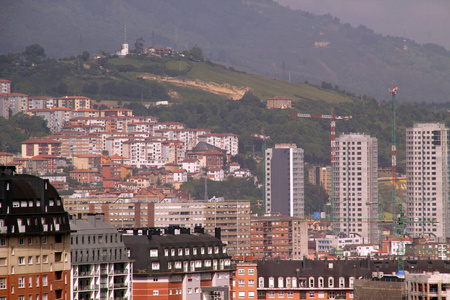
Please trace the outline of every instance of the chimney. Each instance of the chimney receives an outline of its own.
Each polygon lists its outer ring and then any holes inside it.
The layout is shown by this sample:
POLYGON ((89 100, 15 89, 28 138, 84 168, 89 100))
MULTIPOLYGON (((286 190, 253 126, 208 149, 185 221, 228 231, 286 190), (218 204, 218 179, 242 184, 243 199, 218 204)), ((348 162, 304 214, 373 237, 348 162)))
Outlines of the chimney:
POLYGON ((221 239, 221 230, 220 226, 218 229, 216 226, 215 231, 215 237, 219 239, 221 239))

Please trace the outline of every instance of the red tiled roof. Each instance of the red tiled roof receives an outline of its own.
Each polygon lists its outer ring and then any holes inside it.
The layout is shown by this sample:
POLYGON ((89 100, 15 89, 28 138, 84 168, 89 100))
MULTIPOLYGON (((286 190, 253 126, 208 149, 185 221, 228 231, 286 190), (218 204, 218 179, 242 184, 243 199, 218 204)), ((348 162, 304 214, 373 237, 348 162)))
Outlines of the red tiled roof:
POLYGON ((267 100, 291 100, 291 98, 283 97, 279 96, 275 96, 275 97, 270 98, 267 100))
POLYGON ((78 169, 76 170, 70 171, 70 173, 97 173, 97 172, 92 170, 86 169, 78 169))
POLYGON ((7 82, 11 83, 11 81, 4 79, 0 79, 0 82, 7 82))

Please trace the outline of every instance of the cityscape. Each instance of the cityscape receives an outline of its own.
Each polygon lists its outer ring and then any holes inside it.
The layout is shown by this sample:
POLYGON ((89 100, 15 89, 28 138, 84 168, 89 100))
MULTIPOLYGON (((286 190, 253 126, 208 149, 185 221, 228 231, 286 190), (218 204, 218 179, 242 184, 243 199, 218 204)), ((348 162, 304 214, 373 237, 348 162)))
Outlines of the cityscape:
MULTIPOLYGON (((141 36, 129 45, 135 25, 124 26, 119 49, 91 54, 83 48, 81 33, 79 56, 48 58, 42 45, 33 43, 22 52, 0 54, 0 300, 126 300, 163 299, 184 300, 377 299, 440 300, 450 299, 450 168, 448 103, 418 104, 402 98, 403 86, 395 81, 385 88, 386 97, 380 101, 346 85, 337 86, 339 75, 329 62, 319 58, 319 63, 335 80, 316 82, 320 75, 312 73, 306 57, 296 66, 283 62, 278 75, 250 67, 256 62, 237 64, 211 57, 231 57, 233 52, 217 54, 211 45, 177 44, 179 26, 173 40, 152 31, 150 47, 141 36)), ((320 30, 320 39, 307 40, 314 52, 336 50, 338 42, 320 30)), ((334 17, 304 14, 323 28, 351 28, 334 17)), ((404 37, 394 52, 412 56, 416 45, 404 37)), ((257 14, 265 16, 274 1, 241 3, 246 8, 261 5, 257 14)), ((447 50, 425 44, 424 49, 447 55, 447 50)), ((362 25, 354 29, 370 36, 374 33, 362 25)), ((283 6, 282 11, 300 13, 283 6)), ((263 55, 255 52, 255 61, 263 55)))

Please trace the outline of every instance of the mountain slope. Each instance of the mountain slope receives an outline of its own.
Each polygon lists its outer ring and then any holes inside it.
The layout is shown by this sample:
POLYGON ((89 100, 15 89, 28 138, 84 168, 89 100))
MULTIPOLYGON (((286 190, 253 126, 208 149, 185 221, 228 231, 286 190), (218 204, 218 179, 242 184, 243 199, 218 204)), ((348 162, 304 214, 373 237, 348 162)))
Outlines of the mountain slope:
POLYGON ((393 80, 400 86, 399 101, 434 102, 446 102, 450 93, 449 77, 450 57, 445 49, 436 45, 419 45, 411 41, 406 41, 407 51, 402 38, 383 37, 362 26, 354 28, 330 16, 314 16, 306 12, 289 10, 269 0, 240 1, 199 0, 185 1, 103 0, 57 1, 45 0, 37 2, 29 0, 19 1, 6 0, 3 5, 4 9, 0 13, 0 24, 3 28, 0 52, 21 51, 30 43, 40 43, 50 56, 59 57, 80 54, 85 48, 95 54, 100 48, 111 53, 119 48, 123 40, 124 24, 127 28, 127 38, 131 49, 137 37, 143 37, 147 45, 168 46, 181 50, 187 49, 197 44, 202 47, 208 59, 233 65, 250 72, 297 82, 309 81, 316 84, 325 81, 344 89, 376 97, 381 100, 388 100, 387 90, 393 80))

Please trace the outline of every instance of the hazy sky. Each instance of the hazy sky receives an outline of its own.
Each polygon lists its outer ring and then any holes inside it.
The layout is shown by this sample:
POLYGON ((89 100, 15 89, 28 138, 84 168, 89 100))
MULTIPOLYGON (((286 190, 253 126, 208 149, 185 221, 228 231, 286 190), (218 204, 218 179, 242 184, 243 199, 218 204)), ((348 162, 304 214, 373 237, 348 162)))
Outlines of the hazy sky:
POLYGON ((443 46, 450 51, 450 0, 336 0, 274 0, 282 5, 287 6, 293 9, 299 9, 319 15, 330 13, 330 14, 339 18, 342 23, 349 23, 356 27, 362 24, 378 33, 385 35, 399 36, 414 40, 418 43, 423 43, 432 42, 443 46))

